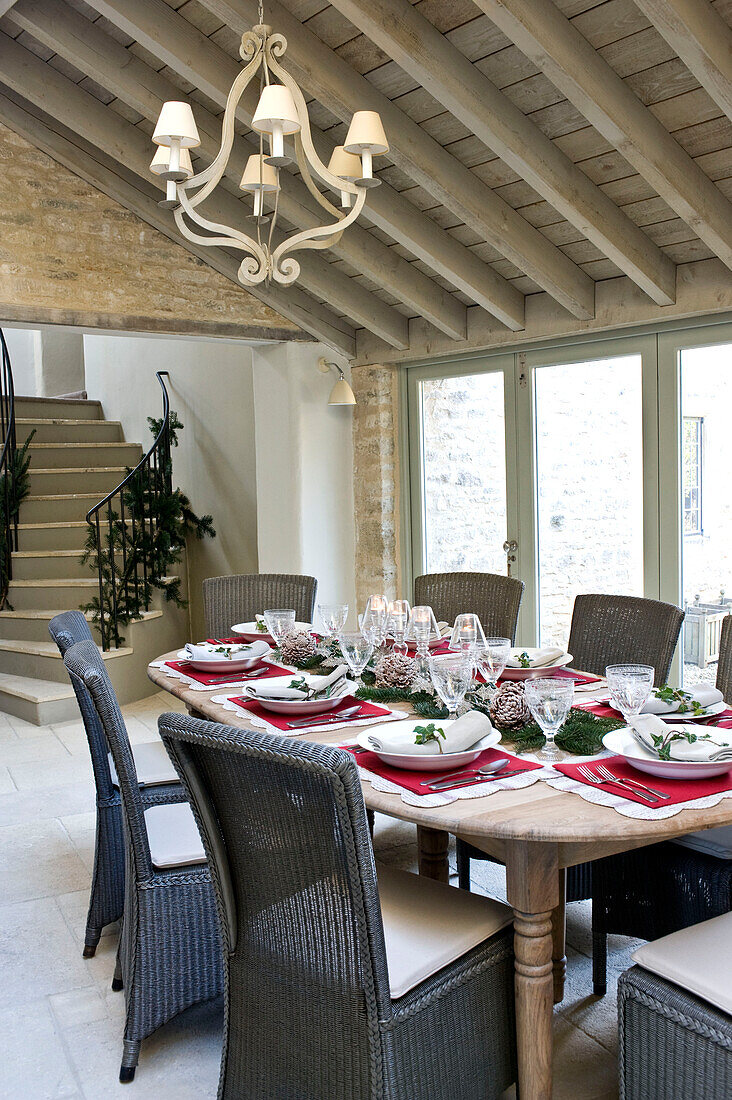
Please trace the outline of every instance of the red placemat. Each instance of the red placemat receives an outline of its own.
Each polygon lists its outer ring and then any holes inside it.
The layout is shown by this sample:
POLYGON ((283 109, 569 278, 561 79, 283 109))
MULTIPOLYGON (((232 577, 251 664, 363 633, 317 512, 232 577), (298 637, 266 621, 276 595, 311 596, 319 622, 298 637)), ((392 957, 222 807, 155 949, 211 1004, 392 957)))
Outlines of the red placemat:
MULTIPOLYGON (((611 706, 605 704, 591 703, 576 703, 577 707, 590 711, 598 717, 608 717, 618 719, 622 719, 622 714, 611 706)), ((707 720, 693 723, 706 728, 717 726, 721 728, 732 728, 732 708, 729 708, 707 720)), ((683 716, 679 719, 683 721, 683 716)))
MULTIPOLYGON (((447 766, 440 771, 430 772, 401 769, 384 764, 375 753, 369 752, 354 752, 358 765, 419 795, 432 794, 421 782, 428 777, 432 782, 436 782, 444 775, 457 770, 453 767, 447 766)), ((485 750, 470 764, 461 769, 463 775, 456 777, 455 786, 462 785, 460 781, 472 772, 486 764, 501 759, 509 759, 508 771, 514 770, 527 771, 540 769, 543 765, 492 748, 485 750)), ((341 746, 348 751, 353 752, 353 746, 341 746)), ((494 779, 500 779, 502 773, 498 773, 494 779)), ((443 789, 447 791, 455 788, 451 786, 443 789)))
MULTIPOLYGON (((207 686, 240 683, 243 677, 235 672, 229 673, 206 674, 193 668, 188 661, 170 661, 165 663, 166 666, 184 674, 200 684, 207 686)), ((264 664, 244 671, 248 673, 255 671, 259 674, 252 678, 257 680, 271 677, 292 675, 289 669, 272 664, 264 664)), ((248 674, 245 679, 250 679, 248 674)))
MULTIPOLYGON (((321 727, 327 729, 331 723, 319 723, 317 719, 331 716, 336 717, 342 710, 359 703, 361 708, 358 713, 342 720, 349 725, 367 718, 384 717, 391 715, 390 709, 356 699, 352 694, 344 697, 340 706, 334 710, 317 715, 312 715, 313 722, 317 729, 321 727)), ((243 709, 265 720, 283 732, 294 733, 287 723, 306 716, 296 714, 290 715, 277 714, 268 710, 255 701, 242 696, 237 696, 228 699, 243 709)), ((299 729, 302 734, 309 732, 309 728, 305 725, 299 729)))
MULTIPOLYGON (((602 758, 600 762, 614 774, 622 778, 633 779, 672 796, 656 804, 656 808, 669 806, 732 790, 732 773, 713 778, 693 780, 670 779, 642 772, 634 767, 620 756, 602 758)), ((596 784, 599 789, 647 806, 652 805, 646 799, 630 791, 610 784, 596 784)), ((570 777, 590 787, 595 785, 588 782, 578 771, 579 764, 565 762, 554 764, 555 769, 570 777)), ((592 761, 581 766, 597 771, 592 761)))

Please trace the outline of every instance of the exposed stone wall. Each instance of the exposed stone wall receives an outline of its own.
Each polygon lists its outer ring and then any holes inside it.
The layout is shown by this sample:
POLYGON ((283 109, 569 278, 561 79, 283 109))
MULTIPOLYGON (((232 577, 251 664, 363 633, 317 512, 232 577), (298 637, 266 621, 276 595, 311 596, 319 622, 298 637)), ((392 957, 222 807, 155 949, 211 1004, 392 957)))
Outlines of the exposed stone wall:
POLYGON ((353 368, 351 380, 357 402, 354 408, 354 466, 356 587, 358 608, 362 609, 369 594, 382 592, 393 598, 411 595, 401 591, 399 528, 398 370, 391 367, 370 366, 353 368))
POLYGON ((119 319, 131 319, 130 327, 145 329, 175 328, 184 322, 210 332, 212 326, 249 326, 297 333, 297 327, 172 241, 0 123, 0 173, 4 182, 0 192, 0 318, 40 323, 47 312, 49 320, 62 323, 65 314, 96 316, 99 327, 117 327, 119 319))

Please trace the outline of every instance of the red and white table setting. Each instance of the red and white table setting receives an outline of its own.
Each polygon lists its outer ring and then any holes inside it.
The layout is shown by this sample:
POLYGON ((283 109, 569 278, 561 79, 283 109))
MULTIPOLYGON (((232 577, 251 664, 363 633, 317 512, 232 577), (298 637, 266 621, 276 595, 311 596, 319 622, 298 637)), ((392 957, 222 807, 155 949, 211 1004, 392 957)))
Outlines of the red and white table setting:
POLYGON ((293 736, 302 736, 324 730, 335 730, 348 727, 379 724, 408 717, 405 711, 360 700, 349 694, 341 698, 338 708, 322 714, 303 717, 272 713, 255 700, 241 695, 217 695, 211 697, 211 701, 220 705, 226 710, 237 715, 269 733, 283 733, 293 736), (353 706, 359 706, 358 712, 353 713, 353 706))

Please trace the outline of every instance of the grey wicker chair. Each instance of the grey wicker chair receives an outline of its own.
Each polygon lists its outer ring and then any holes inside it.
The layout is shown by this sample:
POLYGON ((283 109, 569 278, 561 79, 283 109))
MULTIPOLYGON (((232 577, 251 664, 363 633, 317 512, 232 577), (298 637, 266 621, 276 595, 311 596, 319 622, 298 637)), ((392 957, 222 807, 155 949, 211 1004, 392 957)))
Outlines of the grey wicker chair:
POLYGON ((134 1078, 142 1040, 180 1012, 194 1004, 216 997, 223 991, 223 962, 216 904, 209 870, 201 851, 201 863, 187 866, 154 867, 151 855, 145 812, 177 811, 177 806, 148 807, 146 811, 136 776, 134 761, 118 703, 96 645, 84 640, 68 648, 64 660, 78 697, 87 693, 104 730, 118 776, 121 797, 126 870, 125 893, 119 957, 125 993, 126 1011, 120 1079, 124 1084, 134 1078))
POLYGON ((725 701, 732 707, 732 613, 724 618, 721 631, 719 655, 716 678, 716 686, 722 693, 725 701))
POLYGON ((255 616, 270 608, 295 608, 297 622, 312 622, 317 590, 317 580, 313 577, 302 575, 272 574, 249 574, 209 578, 203 581, 203 598, 206 627, 209 636, 219 637, 229 635, 232 625, 241 622, 252 622, 255 616))
POLYGON ((684 617, 684 612, 675 605, 638 597, 603 594, 584 594, 576 596, 571 622, 568 649, 573 655, 575 668, 604 677, 606 666, 617 663, 641 663, 653 666, 656 674, 655 683, 661 685, 666 682, 684 617))
POLYGON ((417 577, 414 582, 414 605, 431 605, 437 619, 452 623, 459 613, 470 612, 478 614, 486 635, 509 638, 514 642, 520 605, 525 585, 517 579, 489 573, 467 572, 428 574, 417 577))
POLYGON ((619 1070, 620 1100, 727 1100, 732 1096, 732 1019, 706 1002, 679 987, 636 966, 622 974, 618 984, 619 1043, 619 1070))
POLYGON ((222 1064, 218 1095, 221 1100, 287 1096, 300 1100, 381 1100, 481 1100, 499 1096, 515 1077, 511 925, 392 1000, 373 854, 357 768, 353 757, 339 749, 217 725, 178 714, 166 714, 159 719, 159 730, 188 790, 212 868, 223 932, 227 990, 222 1064))
MULTIPOLYGON (((575 597, 568 647, 574 658, 574 667, 603 677, 608 665, 613 663, 636 662, 652 665, 656 672, 656 684, 665 684, 685 614, 677 606, 643 598, 603 594, 588 594, 575 597)), ((610 876, 603 875, 599 882, 594 882, 597 863, 584 863, 568 869, 566 881, 567 902, 593 898, 593 982, 595 994, 602 995, 606 992, 607 932, 622 932, 622 928, 610 926, 604 894, 605 886, 610 886, 610 876)), ((470 889, 470 863, 472 859, 487 860, 491 856, 458 839, 456 850, 460 887, 470 889)), ((629 859, 646 858, 638 853, 628 853, 629 859)), ((626 857, 622 855, 611 859, 621 861, 626 857)))
MULTIPOLYGON (((120 792, 114 783, 109 764, 108 748, 101 724, 87 691, 72 681, 88 741, 96 790, 96 829, 94 862, 83 953, 85 958, 94 956, 104 927, 120 919, 123 915, 125 871, 123 833, 120 792)), ((49 624, 49 631, 62 656, 79 641, 93 641, 89 625, 80 611, 68 611, 54 617, 49 624)), ((141 789, 141 796, 144 806, 184 801, 185 796, 172 768, 169 782, 147 784, 141 789)))

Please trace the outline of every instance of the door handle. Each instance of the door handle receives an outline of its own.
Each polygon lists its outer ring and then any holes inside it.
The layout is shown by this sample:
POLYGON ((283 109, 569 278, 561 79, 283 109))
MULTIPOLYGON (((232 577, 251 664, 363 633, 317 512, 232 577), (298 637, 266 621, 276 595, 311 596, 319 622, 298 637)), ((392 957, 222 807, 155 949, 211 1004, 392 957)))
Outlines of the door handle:
POLYGON ((503 545, 503 549, 507 556, 507 575, 511 577, 511 567, 517 560, 518 541, 514 540, 506 540, 503 545))

